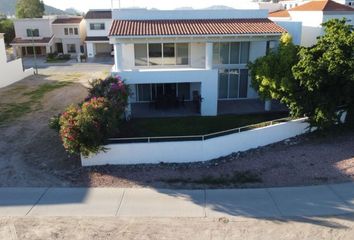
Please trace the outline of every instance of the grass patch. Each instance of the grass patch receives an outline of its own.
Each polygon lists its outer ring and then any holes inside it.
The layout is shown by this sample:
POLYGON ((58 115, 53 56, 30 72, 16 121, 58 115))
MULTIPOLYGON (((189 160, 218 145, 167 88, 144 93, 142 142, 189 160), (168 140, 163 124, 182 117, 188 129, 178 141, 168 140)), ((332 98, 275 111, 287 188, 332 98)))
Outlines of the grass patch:
POLYGON ((258 183, 262 182, 262 180, 260 176, 249 171, 244 171, 246 172, 234 172, 231 176, 229 175, 222 175, 218 177, 210 176, 206 176, 199 179, 192 179, 190 178, 186 179, 180 178, 162 179, 161 181, 171 184, 196 184, 200 185, 219 186, 224 186, 237 185, 249 183, 258 183))
POLYGON ((40 102, 45 95, 46 94, 56 89, 61 88, 67 86, 72 83, 68 82, 56 82, 54 83, 46 83, 38 86, 35 90, 27 92, 22 93, 22 96, 26 96, 28 100, 20 103, 6 103, 0 104, 0 125, 20 117, 40 107, 40 102))
POLYGON ((22 95, 27 96, 29 96, 31 101, 38 101, 42 99, 46 93, 50 92, 56 89, 64 87, 70 85, 71 83, 66 81, 62 81, 60 82, 50 83, 46 83, 41 85, 36 89, 32 91, 28 92, 26 92, 22 95))
POLYGON ((288 113, 281 112, 276 113, 272 112, 272 113, 253 114, 241 115, 223 115, 212 117, 189 117, 167 118, 151 118, 133 119, 128 122, 123 122, 119 128, 120 132, 117 137, 142 137, 165 136, 175 136, 202 135, 217 132, 263 122, 277 119, 287 117, 288 113))

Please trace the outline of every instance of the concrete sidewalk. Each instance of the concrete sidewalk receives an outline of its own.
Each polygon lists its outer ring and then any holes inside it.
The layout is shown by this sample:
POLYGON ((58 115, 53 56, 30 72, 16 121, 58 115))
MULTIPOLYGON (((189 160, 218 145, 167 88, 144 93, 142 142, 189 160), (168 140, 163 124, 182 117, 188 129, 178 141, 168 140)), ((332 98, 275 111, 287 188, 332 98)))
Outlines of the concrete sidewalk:
POLYGON ((345 184, 281 188, 251 189, 200 190, 187 190, 143 189, 97 188, 0 188, 0 216, 102 216, 135 217, 205 217, 209 218, 222 217, 234 218, 241 217, 264 218, 307 217, 350 214, 354 212, 354 183, 343 183, 345 184))

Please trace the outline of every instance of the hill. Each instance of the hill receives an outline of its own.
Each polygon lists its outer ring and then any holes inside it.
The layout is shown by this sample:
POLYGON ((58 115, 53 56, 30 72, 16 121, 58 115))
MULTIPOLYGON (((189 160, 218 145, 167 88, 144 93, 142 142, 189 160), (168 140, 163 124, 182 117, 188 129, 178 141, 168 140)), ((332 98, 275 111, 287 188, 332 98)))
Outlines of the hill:
MULTIPOLYGON (((3 13, 7 15, 7 16, 11 16, 15 15, 16 3, 18 1, 14 0, 0 0, 0 13, 3 13)), ((50 15, 59 15, 68 14, 68 13, 62 10, 46 5, 45 6, 45 14, 50 15)))

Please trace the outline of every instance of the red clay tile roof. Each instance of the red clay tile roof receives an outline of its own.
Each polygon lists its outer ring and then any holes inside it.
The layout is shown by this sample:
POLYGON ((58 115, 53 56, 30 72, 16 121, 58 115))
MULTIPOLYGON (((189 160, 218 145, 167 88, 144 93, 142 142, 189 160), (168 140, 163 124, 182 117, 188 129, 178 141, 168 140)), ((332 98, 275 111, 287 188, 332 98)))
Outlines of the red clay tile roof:
MULTIPOLYGON (((32 40, 33 39, 24 39, 20 38, 16 38, 12 40, 11 44, 32 44, 32 40)), ((51 40, 54 37, 44 37, 46 38, 38 39, 34 39, 33 42, 36 44, 48 44, 51 40)))
POLYGON ((307 3, 301 5, 290 9, 287 11, 322 11, 326 12, 331 11, 354 11, 354 8, 348 6, 329 0, 321 0, 319 1, 311 1, 307 3))
POLYGON ((59 18, 54 21, 53 22, 52 24, 78 24, 84 19, 80 18, 59 18))
POLYGON ((274 11, 276 12, 269 13, 269 17, 290 17, 290 15, 288 11, 286 10, 280 10, 278 11, 274 11))
POLYGON ((250 34, 280 34, 287 31, 268 19, 206 19, 200 20, 194 19, 192 20, 114 20, 109 35, 112 36, 152 36, 175 35, 227 35, 250 34))
POLYGON ((88 11, 85 17, 85 19, 111 19, 112 17, 112 11, 110 10, 92 10, 88 11))

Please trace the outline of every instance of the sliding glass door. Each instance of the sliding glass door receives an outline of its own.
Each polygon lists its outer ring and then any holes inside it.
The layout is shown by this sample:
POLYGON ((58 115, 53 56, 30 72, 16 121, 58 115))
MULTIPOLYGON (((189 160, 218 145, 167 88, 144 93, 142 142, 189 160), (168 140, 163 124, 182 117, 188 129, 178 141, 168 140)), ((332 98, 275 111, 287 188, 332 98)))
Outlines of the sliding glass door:
POLYGON ((246 69, 219 69, 219 89, 218 94, 219 94, 218 98, 221 99, 234 99, 247 98, 248 82, 248 70, 246 69))

